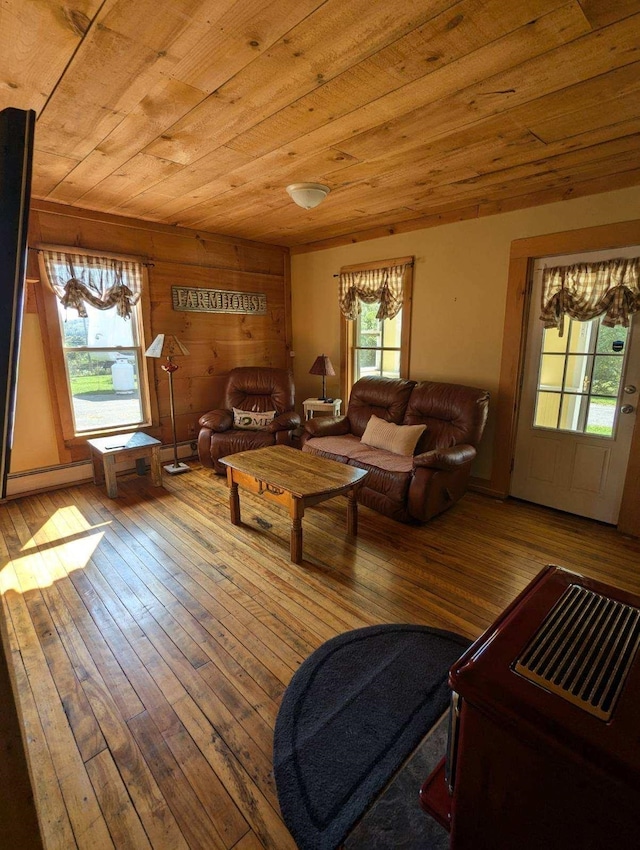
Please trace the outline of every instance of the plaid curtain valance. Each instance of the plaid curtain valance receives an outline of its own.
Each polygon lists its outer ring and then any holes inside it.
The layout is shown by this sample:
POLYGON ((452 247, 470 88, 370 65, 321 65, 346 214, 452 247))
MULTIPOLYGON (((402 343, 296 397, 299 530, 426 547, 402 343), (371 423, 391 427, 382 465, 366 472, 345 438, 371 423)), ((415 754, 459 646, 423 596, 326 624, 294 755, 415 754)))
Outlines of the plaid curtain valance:
POLYGON ((377 319, 381 320, 394 318, 400 310, 403 302, 403 289, 405 274, 408 264, 358 271, 348 271, 340 273, 340 281, 339 302, 341 311, 347 320, 355 320, 360 312, 360 302, 371 303, 379 301, 380 305, 377 314, 377 319))
POLYGON ((610 327, 617 325, 628 326, 630 315, 640 310, 640 256, 631 259, 620 258, 596 262, 546 268, 543 273, 542 302, 541 320, 546 328, 558 328, 561 336, 563 335, 565 314, 584 322, 604 314, 603 324, 610 327))
POLYGON ((85 304, 89 304, 99 310, 107 310, 116 305, 117 314, 125 319, 130 318, 132 308, 140 298, 142 290, 142 265, 131 260, 116 259, 85 254, 48 250, 43 250, 43 260, 48 282, 63 306, 76 309, 80 317, 87 317, 85 304))

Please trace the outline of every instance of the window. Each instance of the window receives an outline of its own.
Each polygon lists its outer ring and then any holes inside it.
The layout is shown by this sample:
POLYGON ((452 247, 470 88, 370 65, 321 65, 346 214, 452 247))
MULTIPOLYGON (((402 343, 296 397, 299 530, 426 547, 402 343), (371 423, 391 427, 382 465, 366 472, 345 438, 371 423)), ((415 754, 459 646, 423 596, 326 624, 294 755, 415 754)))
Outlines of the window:
POLYGON ((534 419, 534 427, 613 437, 618 399, 623 373, 629 328, 623 327, 608 327, 602 324, 602 316, 585 322, 566 317, 563 337, 556 328, 544 328, 534 419))
POLYGON ((401 369, 401 349, 402 309, 391 319, 381 320, 377 318, 379 302, 361 304, 361 311, 354 323, 353 366, 353 382, 366 375, 377 375, 387 377, 400 377, 401 369))
POLYGON ((151 424, 148 371, 144 357, 143 298, 143 268, 141 263, 129 259, 45 249, 41 251, 43 276, 50 286, 45 303, 53 358, 53 368, 64 436, 66 440, 122 430, 131 430, 151 424))
POLYGON ((362 377, 373 375, 388 377, 409 377, 409 354, 413 257, 405 257, 367 264, 342 267, 340 275, 340 304, 343 317, 342 348, 342 359, 346 366, 345 377, 344 398, 348 398, 353 384, 362 377))

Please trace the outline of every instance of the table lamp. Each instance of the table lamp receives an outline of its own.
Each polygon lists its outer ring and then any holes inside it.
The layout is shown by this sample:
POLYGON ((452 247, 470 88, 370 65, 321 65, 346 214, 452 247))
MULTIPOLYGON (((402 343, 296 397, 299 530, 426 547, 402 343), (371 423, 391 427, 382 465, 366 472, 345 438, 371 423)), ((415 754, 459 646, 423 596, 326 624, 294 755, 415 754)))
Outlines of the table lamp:
POLYGON ((318 375, 322 375, 322 397, 318 399, 321 401, 326 401, 326 375, 333 376, 335 375, 335 370, 328 355, 322 354, 317 357, 309 371, 310 374, 318 375))

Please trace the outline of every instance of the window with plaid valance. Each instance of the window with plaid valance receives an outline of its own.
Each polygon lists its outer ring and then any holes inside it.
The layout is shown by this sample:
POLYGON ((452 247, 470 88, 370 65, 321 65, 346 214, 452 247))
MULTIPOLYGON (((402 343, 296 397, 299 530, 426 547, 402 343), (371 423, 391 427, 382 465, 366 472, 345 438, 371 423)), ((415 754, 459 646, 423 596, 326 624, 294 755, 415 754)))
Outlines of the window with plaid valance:
POLYGON ((561 337, 564 329, 564 316, 567 315, 580 321, 587 321, 604 314, 603 324, 610 327, 617 325, 628 326, 630 315, 640 310, 640 257, 611 259, 598 262, 546 268, 543 273, 542 304, 541 320, 546 328, 558 328, 561 337))
POLYGON ((340 272, 340 284, 339 301, 341 312, 347 320, 355 320, 360 312, 360 301, 367 303, 379 302, 379 308, 377 314, 379 320, 391 319, 398 314, 402 306, 405 276, 409 263, 358 270, 346 270, 340 272))
POLYGON ((114 306, 118 315, 125 319, 130 318, 132 308, 140 298, 142 290, 142 264, 133 260, 104 257, 86 253, 74 253, 55 250, 43 249, 42 254, 44 266, 48 282, 63 306, 76 309, 80 317, 87 317, 86 303, 99 310, 107 310, 114 306))

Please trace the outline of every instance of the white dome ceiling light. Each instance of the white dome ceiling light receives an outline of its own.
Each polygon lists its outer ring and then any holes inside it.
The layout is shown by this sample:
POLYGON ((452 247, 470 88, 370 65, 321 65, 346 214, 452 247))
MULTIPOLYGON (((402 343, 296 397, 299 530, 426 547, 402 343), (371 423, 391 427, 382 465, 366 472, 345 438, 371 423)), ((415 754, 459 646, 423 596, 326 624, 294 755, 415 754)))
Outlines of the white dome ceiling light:
POLYGON ((286 190, 296 204, 305 209, 310 209, 315 207, 322 202, 330 191, 329 187, 322 184, 314 183, 295 183, 286 187, 286 190))

